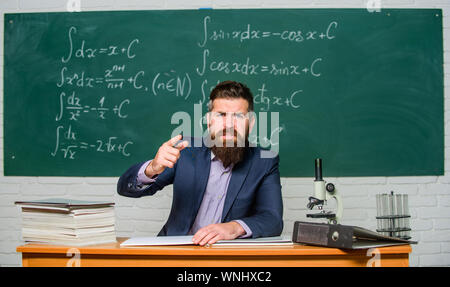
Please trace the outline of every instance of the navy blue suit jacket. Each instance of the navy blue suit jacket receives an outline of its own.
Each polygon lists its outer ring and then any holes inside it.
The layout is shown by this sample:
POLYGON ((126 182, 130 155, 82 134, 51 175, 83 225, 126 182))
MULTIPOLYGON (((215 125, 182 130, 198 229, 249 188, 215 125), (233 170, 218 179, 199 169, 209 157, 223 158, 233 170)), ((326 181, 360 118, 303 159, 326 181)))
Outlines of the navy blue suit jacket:
MULTIPOLYGON (((283 209, 279 169, 278 168, 279 159, 278 155, 268 158, 262 158, 260 154, 270 152, 256 147, 250 147, 246 153, 243 161, 235 165, 232 170, 232 174, 225 199, 221 222, 227 222, 239 219, 245 222, 252 231, 252 238, 260 237, 277 236, 281 234, 283 227, 282 215, 283 209)), ((168 220, 158 235, 187 235, 195 219, 203 198, 209 176, 211 157, 211 150, 202 143, 202 147, 195 147, 191 144, 180 153, 180 157, 173 168, 166 168, 157 178, 155 182, 145 188, 139 189, 136 184, 138 171, 144 162, 133 165, 119 179, 117 189, 120 195, 135 198, 154 194, 169 184, 173 184, 173 199, 171 211, 168 220)), ((190 142, 190 138, 185 138, 190 142)))

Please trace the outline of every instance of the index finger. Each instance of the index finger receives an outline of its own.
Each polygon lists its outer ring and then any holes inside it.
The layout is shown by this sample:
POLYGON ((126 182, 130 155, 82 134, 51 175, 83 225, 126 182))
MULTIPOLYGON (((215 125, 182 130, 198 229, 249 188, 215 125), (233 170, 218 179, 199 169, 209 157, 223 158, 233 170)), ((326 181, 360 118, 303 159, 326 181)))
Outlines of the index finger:
POLYGON ((180 135, 182 134, 178 135, 172 138, 168 141, 165 143, 173 147, 180 139, 181 141, 182 135, 180 135))
POLYGON ((173 147, 176 148, 181 151, 182 150, 188 146, 189 144, 189 142, 187 141, 183 141, 179 142, 176 146, 173 147))

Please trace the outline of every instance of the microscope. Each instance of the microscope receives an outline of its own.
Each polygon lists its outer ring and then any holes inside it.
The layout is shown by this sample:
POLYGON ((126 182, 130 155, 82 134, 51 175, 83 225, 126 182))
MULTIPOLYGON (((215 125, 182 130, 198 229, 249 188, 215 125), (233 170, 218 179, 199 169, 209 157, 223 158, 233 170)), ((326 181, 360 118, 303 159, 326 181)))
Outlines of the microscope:
POLYGON ((313 222, 295 221, 292 236, 292 241, 296 243, 336 248, 353 249, 365 249, 375 247, 395 245, 408 243, 409 244, 416 244, 417 242, 392 237, 377 233, 361 227, 339 224, 342 218, 343 210, 342 200, 334 184, 325 182, 322 178, 322 160, 318 157, 315 161, 314 197, 309 197, 309 202, 306 207, 311 210, 316 206, 321 212, 314 214, 306 214, 310 218, 324 218, 328 220, 328 223, 319 223, 313 222), (336 199, 336 213, 330 212, 326 212, 322 207, 332 198, 336 199))
POLYGON ((315 161, 315 169, 314 192, 314 197, 309 197, 309 202, 306 207, 311 210, 316 206, 320 212, 313 214, 307 214, 307 217, 312 218, 326 218, 329 224, 339 224, 342 217, 343 211, 343 207, 342 200, 334 184, 325 182, 322 177, 322 161, 319 157, 315 161), (330 211, 326 212, 323 208, 326 203, 333 197, 336 201, 337 211, 338 212, 334 213, 330 211))

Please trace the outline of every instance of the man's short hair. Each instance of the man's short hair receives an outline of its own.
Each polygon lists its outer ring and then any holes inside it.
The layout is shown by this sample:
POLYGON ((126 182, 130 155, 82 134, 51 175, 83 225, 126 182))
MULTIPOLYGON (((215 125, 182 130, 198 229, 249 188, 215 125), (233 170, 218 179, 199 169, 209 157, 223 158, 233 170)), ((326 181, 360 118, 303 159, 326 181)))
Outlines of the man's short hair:
POLYGON ((211 91, 210 96, 210 101, 208 104, 209 111, 211 111, 213 107, 213 101, 218 98, 236 99, 241 98, 247 100, 248 104, 248 111, 250 112, 254 111, 253 96, 249 88, 245 84, 233 81, 225 81, 220 83, 211 91))

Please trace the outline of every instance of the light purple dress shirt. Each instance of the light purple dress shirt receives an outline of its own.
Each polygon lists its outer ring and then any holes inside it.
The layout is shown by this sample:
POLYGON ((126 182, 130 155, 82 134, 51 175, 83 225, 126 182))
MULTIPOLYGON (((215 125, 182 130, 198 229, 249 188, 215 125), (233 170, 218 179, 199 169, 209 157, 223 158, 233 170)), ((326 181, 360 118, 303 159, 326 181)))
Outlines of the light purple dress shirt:
MULTIPOLYGON (((225 169, 221 161, 211 152, 211 164, 209 177, 206 189, 199 209, 195 220, 189 232, 189 234, 193 235, 201 228, 210 224, 220 223, 228 187, 232 173, 232 166, 225 169)), ((152 183, 156 180, 156 176, 152 179, 145 175, 145 169, 151 161, 151 159, 142 165, 138 173, 137 185, 143 187, 152 183)), ((246 233, 238 238, 244 238, 252 236, 252 232, 248 226, 241 220, 233 220, 239 223, 244 229, 246 233)))

